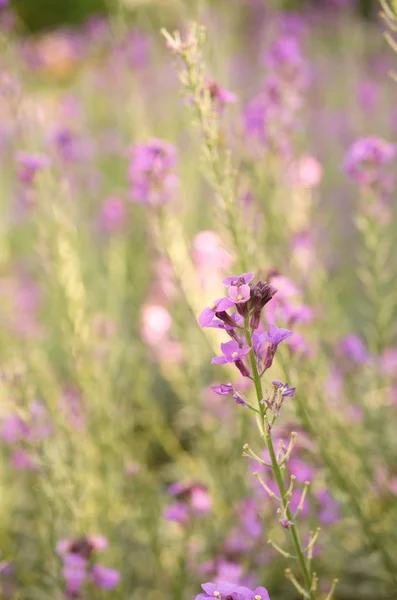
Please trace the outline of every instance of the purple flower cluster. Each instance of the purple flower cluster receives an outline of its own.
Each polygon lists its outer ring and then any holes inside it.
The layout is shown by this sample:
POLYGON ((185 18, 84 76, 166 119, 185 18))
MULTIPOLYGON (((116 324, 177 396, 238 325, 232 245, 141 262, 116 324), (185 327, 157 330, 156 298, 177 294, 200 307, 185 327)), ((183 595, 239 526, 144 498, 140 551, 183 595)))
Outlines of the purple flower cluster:
POLYGON ((264 60, 268 73, 265 79, 262 91, 251 101, 246 106, 244 112, 245 127, 248 135, 257 139, 266 145, 269 149, 277 151, 281 155, 291 155, 290 140, 291 134, 298 126, 298 114, 303 102, 302 95, 307 85, 308 77, 308 71, 298 39, 292 36, 282 36, 273 44, 264 60))
POLYGON ((20 182, 25 186, 29 187, 33 185, 36 174, 42 169, 48 167, 50 163, 48 157, 43 155, 31 154, 24 152, 19 152, 16 157, 18 167, 17 176, 20 182))
POLYGON ((216 109, 220 112, 224 109, 226 105, 236 102, 237 96, 233 93, 219 86, 219 85, 216 81, 211 79, 207 83, 210 96, 214 104, 216 109))
POLYGON ((392 181, 383 168, 394 159, 396 155, 396 146, 378 137, 359 138, 351 147, 347 153, 344 162, 344 169, 353 182, 367 190, 383 195, 389 191, 392 185, 392 181))
POLYGON ((63 565, 62 573, 65 581, 66 589, 65 591, 68 598, 83 598, 84 589, 86 584, 91 583, 91 585, 104 590, 110 590, 117 586, 120 579, 120 575, 118 571, 93 562, 95 552, 103 550, 107 548, 108 544, 107 540, 101 536, 89 535, 81 538, 61 540, 57 546, 57 552, 61 557, 63 565))
POLYGON ((53 434, 53 426, 45 406, 40 401, 36 400, 32 403, 28 422, 22 418, 19 414, 13 413, 4 417, 0 423, 0 437, 11 449, 11 464, 15 470, 24 471, 37 470, 37 464, 33 450, 33 444, 50 436, 53 434))
POLYGON ((154 206, 160 206, 170 201, 178 184, 178 178, 173 172, 176 162, 176 152, 174 147, 170 142, 155 138, 144 144, 137 144, 132 148, 130 165, 129 169, 130 197, 133 202, 154 206))
MULTIPOLYGON (((286 329, 279 328, 271 323, 267 332, 261 323, 261 313, 266 304, 273 298, 277 290, 269 284, 260 281, 252 285, 254 273, 244 273, 243 275, 228 277, 222 281, 227 288, 228 295, 217 300, 200 314, 199 322, 202 327, 214 327, 223 329, 233 339, 221 345, 222 355, 214 357, 211 363, 216 364, 234 363, 244 377, 252 377, 250 370, 246 363, 247 356, 251 349, 243 334, 244 324, 248 323, 253 332, 252 341, 252 348, 255 353, 258 368, 263 371, 270 368, 279 345, 293 333, 286 329), (226 312, 232 307, 236 309, 235 313, 230 314, 226 312)), ((234 392, 231 385, 222 384, 221 386, 216 386, 212 389, 221 395, 233 394, 234 392)))
POLYGON ((209 582, 202 585, 203 592, 196 596, 195 600, 208 600, 214 598, 218 600, 271 600, 267 591, 264 587, 258 587, 253 590, 247 587, 226 582, 212 583, 209 582))
POLYGON ((181 524, 186 524, 192 516, 200 516, 207 513, 211 508, 212 504, 212 500, 206 486, 198 483, 190 482, 177 482, 169 486, 168 493, 177 500, 167 507, 164 512, 164 517, 168 520, 178 522, 181 524))

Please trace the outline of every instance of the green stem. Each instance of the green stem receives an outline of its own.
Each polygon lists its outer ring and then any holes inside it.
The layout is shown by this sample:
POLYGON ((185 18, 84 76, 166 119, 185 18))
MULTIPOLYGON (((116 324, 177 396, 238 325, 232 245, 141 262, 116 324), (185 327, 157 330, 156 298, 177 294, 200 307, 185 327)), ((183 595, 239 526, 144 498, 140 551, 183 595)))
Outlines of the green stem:
MULTIPOLYGON (((260 432, 266 444, 270 457, 273 471, 279 491, 280 496, 285 514, 288 520, 292 522, 294 518, 289 505, 286 487, 284 481, 282 471, 277 459, 272 438, 271 430, 267 423, 265 406, 260 402, 264 399, 261 378, 258 370, 255 353, 252 346, 252 339, 250 330, 248 317, 246 317, 244 328, 246 342, 250 349, 249 356, 260 413, 260 432)), ((304 582, 305 589, 310 600, 316 600, 316 595, 312 588, 312 578, 306 562, 304 553, 297 528, 294 523, 289 529, 290 530, 296 553, 304 582)))

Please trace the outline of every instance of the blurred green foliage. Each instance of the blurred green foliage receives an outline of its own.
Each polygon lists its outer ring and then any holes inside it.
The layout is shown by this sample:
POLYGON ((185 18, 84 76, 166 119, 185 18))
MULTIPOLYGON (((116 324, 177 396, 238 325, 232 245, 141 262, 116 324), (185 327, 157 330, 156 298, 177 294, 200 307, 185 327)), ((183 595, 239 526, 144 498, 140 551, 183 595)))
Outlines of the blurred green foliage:
MULTIPOLYGON (((33 32, 58 26, 77 24, 96 14, 104 13, 117 7, 117 0, 69 0, 62 2, 55 0, 11 0, 11 3, 27 30, 33 32)), ((378 5, 377 0, 355 0, 358 9, 364 17, 368 17, 374 14, 378 5)), ((289 10, 297 10, 311 3, 316 4, 319 0, 282 0, 283 8, 289 10)), ((127 2, 126 5, 135 8, 143 6, 147 9, 152 3, 156 12, 165 4, 169 7, 172 2, 161 3, 148 0, 144 2, 127 2)), ((176 4, 180 7, 184 6, 188 11, 196 4, 195 0, 182 0, 176 4)), ((230 0, 207 0, 209 4, 224 2, 225 4, 230 0)))
POLYGON ((106 0, 68 0, 64 1, 52 0, 14 0, 10 3, 16 11, 20 19, 29 31, 36 31, 49 28, 60 25, 72 24, 77 24, 85 20, 94 14, 106 12, 108 8, 108 4, 106 0))

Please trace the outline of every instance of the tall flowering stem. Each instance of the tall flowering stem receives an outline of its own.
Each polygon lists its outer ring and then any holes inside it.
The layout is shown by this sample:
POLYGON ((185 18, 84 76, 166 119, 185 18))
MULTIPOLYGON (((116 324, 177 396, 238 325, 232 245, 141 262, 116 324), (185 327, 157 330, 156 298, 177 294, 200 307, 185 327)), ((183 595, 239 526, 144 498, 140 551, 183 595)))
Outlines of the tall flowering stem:
MULTIPOLYGON (((319 531, 310 534, 310 541, 306 548, 303 547, 295 521, 303 506, 309 483, 305 481, 298 507, 294 512, 291 507, 291 497, 295 481, 292 475, 287 485, 284 474, 295 443, 296 434, 292 433, 288 449, 281 441, 276 451, 273 435, 273 426, 279 415, 285 400, 295 395, 295 389, 278 381, 273 381, 271 392, 263 388, 262 378, 271 367, 279 345, 293 333, 270 323, 267 331, 261 320, 262 310, 272 299, 278 290, 266 282, 253 283, 254 273, 245 273, 239 276, 228 277, 223 282, 228 289, 226 297, 216 299, 211 306, 203 310, 199 317, 200 326, 223 329, 232 341, 221 344, 222 356, 215 356, 212 360, 212 364, 234 364, 242 376, 250 379, 255 386, 256 404, 252 404, 245 396, 243 392, 230 383, 223 383, 211 388, 220 396, 232 396, 238 404, 243 406, 255 413, 261 438, 263 439, 269 458, 265 461, 245 443, 243 455, 272 471, 277 488, 276 492, 256 473, 259 482, 270 498, 279 504, 278 512, 280 525, 290 533, 301 575, 301 581, 297 580, 290 569, 286 570, 286 575, 304 599, 317 600, 317 575, 312 571, 311 562, 314 547, 319 531), (237 312, 228 312, 233 308, 237 312)), ((287 558, 291 558, 291 554, 270 541, 274 548, 287 558)), ((335 581, 328 598, 332 598, 335 581)))
POLYGON ((196 117, 196 123, 202 138, 202 159, 206 178, 217 195, 217 200, 235 248, 239 265, 242 270, 247 269, 247 240, 242 228, 243 219, 237 217, 237 172, 232 163, 231 155, 224 142, 224 134, 221 123, 221 115, 226 105, 235 101, 234 95, 218 86, 213 80, 207 77, 203 58, 203 47, 205 40, 205 28, 193 22, 185 40, 176 32, 172 35, 163 28, 162 32, 167 41, 168 48, 183 61, 184 69, 180 74, 180 78, 183 88, 183 92, 188 102, 193 106, 196 117))
MULTIPOLYGON (((389 45, 397 55, 397 43, 395 37, 397 30, 397 0, 380 0, 380 4, 382 9, 380 15, 385 22, 389 30, 384 35, 389 45)), ((397 80, 397 74, 393 71, 391 75, 396 82, 397 80)))
POLYGON ((278 487, 286 519, 291 523, 289 527, 297 555, 308 598, 315 599, 316 595, 312 588, 312 576, 306 561, 298 530, 293 522, 294 517, 289 506, 288 497, 288 491, 285 486, 283 474, 278 460, 276 454, 273 442, 271 430, 271 426, 267 419, 266 411, 262 401, 264 397, 262 386, 261 375, 258 370, 256 356, 253 347, 251 330, 247 316, 244 323, 244 331, 246 342, 250 349, 249 355, 255 389, 260 413, 259 426, 261 435, 264 440, 270 456, 272 468, 278 487))

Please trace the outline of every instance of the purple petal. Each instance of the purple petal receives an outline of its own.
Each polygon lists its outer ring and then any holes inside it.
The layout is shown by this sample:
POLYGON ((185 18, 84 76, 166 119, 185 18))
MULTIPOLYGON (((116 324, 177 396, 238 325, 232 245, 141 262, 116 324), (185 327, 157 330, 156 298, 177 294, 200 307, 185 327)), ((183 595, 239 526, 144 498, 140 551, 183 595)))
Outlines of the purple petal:
POLYGON ((215 393, 222 396, 223 395, 229 395, 234 392, 233 391, 234 389, 232 384, 227 384, 221 383, 221 384, 213 386, 211 388, 215 393))
POLYGON ((226 357, 224 356, 218 357, 216 356, 212 358, 211 363, 212 364, 226 364, 228 361, 226 357))
POLYGON ((219 312, 227 310, 232 307, 234 306, 234 302, 229 298, 225 297, 216 302, 216 312, 219 312))
POLYGON ((113 569, 102 566, 102 565, 97 564, 93 566, 91 575, 94 583, 100 587, 107 590, 113 589, 118 584, 120 579, 120 575, 118 571, 113 569))
POLYGON ((206 327, 210 325, 214 317, 215 313, 214 309, 208 307, 203 310, 199 316, 198 320, 201 327, 206 327))
POLYGON ((224 279, 222 283, 226 286, 234 285, 238 284, 239 280, 243 280, 245 284, 247 284, 252 281, 254 277, 254 273, 250 272, 241 275, 235 276, 231 276, 224 279))

